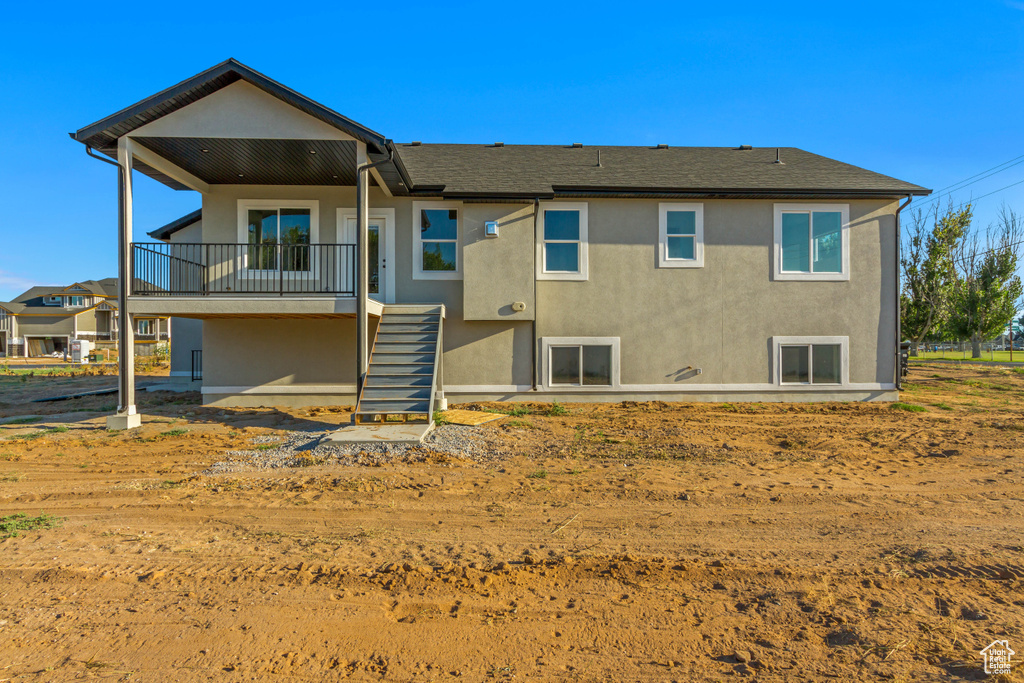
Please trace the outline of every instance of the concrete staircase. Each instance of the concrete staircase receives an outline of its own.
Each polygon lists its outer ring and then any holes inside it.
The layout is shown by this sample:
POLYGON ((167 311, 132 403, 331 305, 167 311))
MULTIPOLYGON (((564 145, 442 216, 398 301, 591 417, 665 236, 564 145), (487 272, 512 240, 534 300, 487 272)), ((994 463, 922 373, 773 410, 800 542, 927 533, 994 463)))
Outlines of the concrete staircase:
POLYGON ((353 420, 357 424, 377 424, 394 421, 432 424, 436 393, 439 388, 444 307, 439 305, 385 305, 376 333, 370 355, 366 377, 359 396, 353 420))

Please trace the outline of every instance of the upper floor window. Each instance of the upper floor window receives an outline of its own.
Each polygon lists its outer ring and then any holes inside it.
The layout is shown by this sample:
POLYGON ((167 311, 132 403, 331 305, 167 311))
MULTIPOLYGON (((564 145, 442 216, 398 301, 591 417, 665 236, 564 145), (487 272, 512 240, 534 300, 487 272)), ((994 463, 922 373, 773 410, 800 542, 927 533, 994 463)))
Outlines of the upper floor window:
POLYGON ((296 272, 309 272, 311 267, 309 246, 318 241, 318 201, 239 200, 239 240, 248 246, 245 251, 248 270, 296 272))
POLYGON ((849 206, 844 204, 775 204, 774 231, 775 254, 774 263, 776 280, 849 280, 849 206))
POLYGON ((538 279, 559 280, 586 280, 588 276, 588 208, 586 203, 570 203, 550 202, 541 204, 538 225, 538 279))
POLYGON ((461 216, 460 204, 452 202, 413 202, 414 258, 414 279, 459 279, 461 271, 460 265, 459 240, 461 216))
POLYGON ((703 224, 703 204, 661 203, 659 207, 659 267, 703 267, 704 253, 703 224))
POLYGON ((84 296, 70 296, 66 298, 66 306, 71 307, 84 307, 84 296))
POLYGON ((58 306, 62 305, 62 296, 46 296, 43 300, 43 305, 54 305, 58 306))

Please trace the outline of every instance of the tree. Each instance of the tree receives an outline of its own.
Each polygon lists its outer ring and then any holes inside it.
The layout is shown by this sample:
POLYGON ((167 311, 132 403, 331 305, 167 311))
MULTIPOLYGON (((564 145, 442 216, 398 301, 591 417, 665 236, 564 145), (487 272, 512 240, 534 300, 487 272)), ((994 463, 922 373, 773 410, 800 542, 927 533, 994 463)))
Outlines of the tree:
POLYGON ((981 357, 981 342, 999 336, 1012 321, 1018 309, 1024 289, 1017 271, 1022 239, 1024 235, 1024 221, 1005 205, 1000 212, 996 226, 992 226, 986 234, 984 249, 977 234, 966 236, 953 256, 958 274, 950 291, 948 326, 953 333, 972 342, 972 358, 981 357))
POLYGON ((918 345, 945 317, 950 292, 956 273, 953 257, 971 222, 973 216, 971 204, 954 208, 951 202, 943 215, 937 205, 932 213, 917 212, 901 261, 902 283, 901 298, 901 323, 904 335, 912 341, 911 355, 917 355, 918 345), (933 220, 930 230, 926 224, 933 220))

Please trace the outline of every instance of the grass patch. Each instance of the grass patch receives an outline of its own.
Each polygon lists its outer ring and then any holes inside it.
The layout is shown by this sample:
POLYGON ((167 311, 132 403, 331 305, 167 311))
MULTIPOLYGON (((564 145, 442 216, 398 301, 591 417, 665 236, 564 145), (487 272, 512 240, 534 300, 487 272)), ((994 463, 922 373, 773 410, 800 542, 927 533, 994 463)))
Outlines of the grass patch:
POLYGON ((435 411, 433 415, 433 420, 436 425, 440 426, 441 425, 451 424, 449 420, 445 416, 443 411, 435 411))
POLYGON ((564 406, 560 404, 557 400, 553 401, 546 414, 549 416, 564 416, 569 414, 569 410, 564 406))
POLYGON ((21 460, 21 456, 13 453, 0 453, 0 460, 4 461, 13 462, 21 460))
POLYGON ((951 411, 955 409, 948 404, 943 402, 932 404, 935 407, 942 410, 951 411))
POLYGON ((36 517, 29 517, 22 513, 0 517, 0 538, 4 539, 18 536, 20 532, 55 528, 60 526, 64 519, 43 513, 36 517))
POLYGON ((926 412, 926 408, 922 406, 903 402, 895 402, 890 405, 891 409, 912 412, 926 412))
POLYGON ((40 421, 42 418, 38 416, 29 417, 21 418, 10 420, 3 424, 12 425, 29 424, 40 421))
POLYGON ((527 474, 526 477, 530 479, 546 479, 548 475, 548 471, 541 469, 527 474))
POLYGON ((25 475, 15 472, 11 472, 13 473, 0 474, 0 483, 15 483, 20 481, 24 479, 25 475))
POLYGON ((30 434, 16 435, 9 437, 10 439, 27 441, 40 438, 57 433, 64 433, 69 431, 67 426, 59 426, 41 430, 30 434))
POLYGON ((508 415, 514 417, 520 417, 531 414, 531 409, 525 405, 519 404, 514 404, 509 407, 502 409, 488 409, 484 410, 491 413, 508 415))
POLYGON ((503 424, 508 427, 529 429, 533 429, 534 425, 530 422, 526 420, 509 420, 503 424))
POLYGON ((268 443, 258 444, 254 445, 253 450, 259 451, 263 451, 272 450, 277 448, 282 445, 277 442, 272 443, 268 443))
POLYGON ((180 428, 176 428, 161 433, 160 436, 163 437, 169 437, 180 436, 188 433, 190 431, 188 429, 180 428))

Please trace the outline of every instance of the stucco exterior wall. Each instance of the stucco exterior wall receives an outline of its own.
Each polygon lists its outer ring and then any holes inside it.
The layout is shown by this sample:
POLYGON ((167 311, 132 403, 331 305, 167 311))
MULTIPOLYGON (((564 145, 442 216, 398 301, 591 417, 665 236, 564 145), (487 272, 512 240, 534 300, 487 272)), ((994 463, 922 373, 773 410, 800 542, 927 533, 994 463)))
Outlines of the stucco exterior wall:
MULTIPOLYGON (((444 374, 446 388, 472 396, 527 391, 542 363, 540 345, 534 346, 533 317, 538 337, 618 337, 620 341, 622 396, 639 396, 648 390, 697 398, 691 387, 705 385, 708 397, 734 397, 730 385, 745 385, 747 394, 760 400, 773 391, 772 336, 849 336, 849 382, 859 386, 850 398, 891 397, 895 361, 892 347, 895 333, 894 228, 895 200, 861 200, 833 203, 850 205, 850 280, 832 282, 774 281, 772 271, 775 200, 704 200, 704 268, 658 268, 658 200, 589 200, 589 279, 583 282, 534 280, 536 238, 531 204, 464 204, 460 240, 463 276, 461 280, 420 280, 413 273, 413 199, 387 197, 377 188, 371 189, 370 210, 394 209, 394 253, 386 267, 395 269, 393 299, 399 303, 442 303, 446 305, 444 374), (499 219, 502 233, 496 240, 483 237, 483 222, 499 219), (506 316, 504 308, 519 299, 528 304, 524 313, 506 316)), ((343 320, 320 321, 210 320, 203 326, 204 385, 215 387, 353 384, 354 323, 343 320), (270 351, 288 347, 302 352, 270 351)), ((339 242, 338 210, 355 208, 355 189, 350 187, 215 186, 203 199, 202 239, 213 243, 238 241, 238 199, 316 199, 319 203, 319 242, 339 242)), ((804 394, 803 399, 843 395, 831 390, 804 394)))

